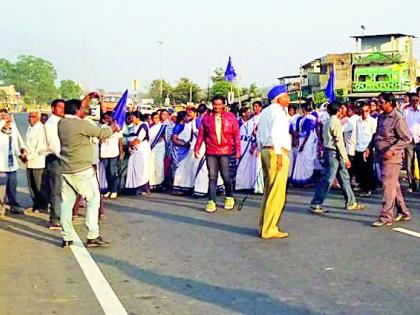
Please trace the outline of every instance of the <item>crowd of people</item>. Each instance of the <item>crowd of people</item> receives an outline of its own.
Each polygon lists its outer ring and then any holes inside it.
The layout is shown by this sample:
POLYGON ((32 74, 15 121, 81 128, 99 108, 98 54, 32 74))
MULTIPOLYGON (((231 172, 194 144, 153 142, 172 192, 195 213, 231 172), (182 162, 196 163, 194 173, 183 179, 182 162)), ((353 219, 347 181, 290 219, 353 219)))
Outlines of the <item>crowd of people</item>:
POLYGON ((374 193, 378 184, 382 183, 384 194, 382 211, 374 226, 392 225, 393 221, 409 221, 411 215, 405 203, 399 182, 400 170, 404 158, 410 192, 416 191, 415 162, 420 152, 420 120, 419 93, 409 93, 401 103, 391 93, 382 93, 379 97, 354 103, 325 102, 318 111, 310 98, 299 108, 291 104, 285 86, 276 86, 267 94, 271 104, 266 106, 260 101, 253 102, 252 108, 242 107, 238 116, 228 111, 224 96, 214 96, 210 109, 204 102, 197 107, 187 105, 186 110, 171 114, 165 109, 158 109, 151 116, 129 111, 122 126, 117 125, 112 112, 103 112, 99 124, 90 118, 89 101, 99 95, 92 93, 82 100, 54 100, 51 104, 51 115, 29 112, 29 124, 24 141, 11 115, 5 110, 0 110, 0 217, 5 215, 5 196, 11 213, 23 213, 24 209, 17 200, 17 172, 20 161, 25 164, 33 211, 49 213, 51 229, 63 229, 63 246, 70 246, 74 238, 72 219, 77 218, 80 205, 86 205, 87 246, 108 246, 107 242, 100 237, 98 220, 104 219, 103 199, 117 199, 120 194, 141 195, 145 196, 156 191, 166 191, 176 195, 208 196, 205 212, 217 211, 217 193, 224 193, 224 209, 229 210, 235 208, 234 190, 242 190, 264 195, 261 208, 260 237, 265 238, 282 238, 288 235, 277 228, 284 207, 287 186, 304 187, 316 185, 315 193, 310 205, 311 211, 319 215, 328 211, 323 205, 332 186, 342 189, 345 200, 345 208, 351 211, 363 210, 364 205, 357 201, 354 191, 360 191, 360 197, 369 197, 374 193))

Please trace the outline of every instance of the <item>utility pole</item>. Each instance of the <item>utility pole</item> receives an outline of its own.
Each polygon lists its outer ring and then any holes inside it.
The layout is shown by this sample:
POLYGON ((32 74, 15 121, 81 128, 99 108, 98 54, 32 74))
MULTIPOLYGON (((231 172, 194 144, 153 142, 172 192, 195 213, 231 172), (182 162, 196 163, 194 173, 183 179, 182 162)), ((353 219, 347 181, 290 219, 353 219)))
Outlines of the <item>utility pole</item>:
POLYGON ((160 59, 159 57, 160 69, 160 104, 162 107, 163 93, 163 85, 162 68, 162 49, 163 41, 158 41, 159 47, 159 51, 160 59))

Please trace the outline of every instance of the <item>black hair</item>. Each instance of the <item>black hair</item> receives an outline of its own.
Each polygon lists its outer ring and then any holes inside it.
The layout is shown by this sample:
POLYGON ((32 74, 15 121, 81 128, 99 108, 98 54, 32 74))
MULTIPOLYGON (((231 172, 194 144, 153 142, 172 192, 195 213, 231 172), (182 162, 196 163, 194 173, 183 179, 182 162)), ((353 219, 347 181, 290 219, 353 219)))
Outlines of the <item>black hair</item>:
POLYGON ((176 122, 178 124, 183 120, 185 119, 187 115, 186 111, 181 111, 177 113, 176 122))
POLYGON ((162 109, 161 108, 160 113, 166 112, 168 113, 170 112, 166 109, 162 109))
POLYGON ((289 104, 288 109, 293 109, 296 113, 297 109, 297 106, 293 104, 289 104))
POLYGON ((418 86, 416 90, 417 94, 420 94, 420 85, 419 88, 418 86))
POLYGON ((263 107, 263 105, 261 101, 255 101, 251 104, 254 106, 255 105, 259 105, 257 106, 263 107))
POLYGON ((54 99, 51 104, 51 107, 54 108, 56 107, 58 103, 63 102, 61 103, 65 103, 65 100, 63 99, 54 99))
POLYGON ((310 103, 307 102, 303 104, 301 108, 302 108, 303 111, 308 112, 308 113, 312 111, 312 107, 310 103))
POLYGON ((217 100, 221 100, 223 104, 226 104, 226 98, 222 95, 215 95, 212 99, 212 103, 216 101, 217 100))
POLYGON ((328 103, 327 108, 328 113, 331 115, 336 115, 339 110, 342 104, 339 103, 339 102, 333 101, 335 102, 328 103))
POLYGON ((409 95, 408 95, 410 99, 414 97, 418 97, 418 94, 416 93, 409 93, 409 95))
POLYGON ((206 112, 207 108, 206 104, 200 104, 197 109, 197 112, 200 114, 202 114, 206 112))
POLYGON ((152 118, 157 115, 158 115, 160 114, 156 111, 152 113, 151 116, 152 118))
POLYGON ((1 110, 0 108, 0 113, 6 113, 7 115, 8 111, 6 108, 2 108, 1 110))
POLYGON ((65 100, 65 104, 64 113, 66 114, 75 115, 78 110, 80 110, 82 104, 80 100, 76 99, 71 99, 66 101, 65 100))
POLYGON ((378 98, 382 98, 385 102, 389 102, 394 108, 396 105, 396 100, 395 96, 391 93, 387 92, 382 92, 378 97, 378 98))
POLYGON ((41 113, 41 118, 43 116, 47 116, 48 118, 48 114, 46 113, 41 113))

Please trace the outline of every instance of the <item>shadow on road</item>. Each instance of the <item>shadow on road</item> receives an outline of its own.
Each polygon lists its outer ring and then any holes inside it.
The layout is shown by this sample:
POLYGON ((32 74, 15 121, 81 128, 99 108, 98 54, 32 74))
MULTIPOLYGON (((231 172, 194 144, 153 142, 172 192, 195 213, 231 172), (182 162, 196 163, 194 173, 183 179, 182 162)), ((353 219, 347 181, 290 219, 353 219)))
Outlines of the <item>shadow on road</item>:
POLYGON ((245 235, 257 236, 257 229, 242 227, 235 226, 223 223, 215 222, 208 221, 170 213, 153 210, 149 210, 134 208, 128 206, 124 206, 115 204, 108 204, 108 209, 113 210, 117 212, 128 212, 137 214, 142 215, 154 217, 171 221, 179 222, 213 229, 245 235))
POLYGON ((228 310, 238 312, 243 314, 316 314, 301 307, 289 305, 272 297, 267 294, 240 289, 227 288, 198 281, 170 275, 159 274, 147 269, 141 268, 130 263, 119 259, 95 253, 94 255, 96 262, 108 265, 117 268, 131 278, 140 282, 144 283, 186 296, 200 301, 216 305, 228 310))
POLYGON ((41 226, 45 226, 46 225, 41 223, 45 221, 43 220, 28 216, 15 216, 0 221, 0 229, 26 238, 33 239, 60 247, 61 245, 61 238, 55 236, 45 232, 39 231, 38 229, 30 227, 27 223, 34 224, 41 226), (22 223, 15 222, 19 219, 22 223))

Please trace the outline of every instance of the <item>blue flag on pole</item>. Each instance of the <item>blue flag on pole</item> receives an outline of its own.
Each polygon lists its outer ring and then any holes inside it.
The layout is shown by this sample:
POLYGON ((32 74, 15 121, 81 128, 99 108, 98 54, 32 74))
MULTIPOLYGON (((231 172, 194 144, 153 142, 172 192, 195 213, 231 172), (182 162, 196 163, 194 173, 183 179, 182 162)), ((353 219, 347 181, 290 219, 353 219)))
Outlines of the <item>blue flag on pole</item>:
POLYGON ((227 66, 224 77, 225 77, 225 80, 231 82, 235 79, 237 75, 234 69, 232 63, 231 58, 229 55, 229 60, 227 66))
POLYGON ((123 94, 119 101, 114 109, 112 117, 116 122, 121 129, 124 125, 126 113, 126 105, 128 94, 128 88, 123 94))
POLYGON ((331 66, 330 71, 330 73, 327 85, 326 84, 325 94, 330 103, 336 100, 334 85, 335 85, 335 77, 334 70, 333 66, 331 66))

